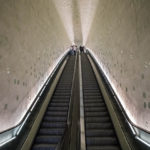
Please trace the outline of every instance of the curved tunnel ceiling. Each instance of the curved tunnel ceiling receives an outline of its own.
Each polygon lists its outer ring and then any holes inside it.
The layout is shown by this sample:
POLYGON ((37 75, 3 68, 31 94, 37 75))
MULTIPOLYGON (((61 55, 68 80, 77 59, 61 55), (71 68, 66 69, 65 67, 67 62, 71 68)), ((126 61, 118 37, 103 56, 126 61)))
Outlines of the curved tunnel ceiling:
POLYGON ((0 95, 0 122, 4 122, 0 126, 0 131, 10 128, 18 123, 32 102, 36 94, 51 71, 56 64, 59 56, 63 54, 68 47, 73 43, 85 45, 91 49, 112 85, 118 96, 132 123, 150 132, 150 79, 149 81, 150 73, 150 33, 150 1, 146 0, 141 0, 137 1, 129 0, 122 1, 118 0, 46 0, 39 0, 38 2, 30 0, 29 1, 9 0, 11 1, 2 0, 0 3, 0 78, 1 82, 0 87, 1 90, 0 95))

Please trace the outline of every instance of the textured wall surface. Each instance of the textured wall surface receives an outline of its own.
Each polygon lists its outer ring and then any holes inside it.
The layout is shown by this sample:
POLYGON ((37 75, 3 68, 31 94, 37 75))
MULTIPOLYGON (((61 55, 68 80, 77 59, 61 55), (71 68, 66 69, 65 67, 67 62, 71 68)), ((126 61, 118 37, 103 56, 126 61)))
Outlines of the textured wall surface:
POLYGON ((58 58, 71 43, 66 32, 59 15, 56 10, 55 5, 52 0, 12 0, 0 0, 0 123, 0 132, 17 124, 22 118, 22 117, 31 104, 34 97, 37 93, 46 78, 55 64, 58 58))
POLYGON ((150 79, 149 81, 150 73, 150 0, 37 0, 0 0, 0 91, 0 123, 0 132, 15 125, 20 121, 47 77, 55 65, 60 56, 71 43, 75 43, 80 44, 81 42, 91 49, 97 58, 99 62, 117 94, 132 123, 150 132, 150 79))
POLYGON ((127 113, 131 121, 136 125, 150 132, 150 68, 150 1, 148 0, 110 0, 100 0, 98 6, 94 20, 92 24, 90 32, 88 37, 87 46, 92 49, 95 55, 99 61, 105 73, 111 82, 113 87, 117 93, 123 106, 127 113))

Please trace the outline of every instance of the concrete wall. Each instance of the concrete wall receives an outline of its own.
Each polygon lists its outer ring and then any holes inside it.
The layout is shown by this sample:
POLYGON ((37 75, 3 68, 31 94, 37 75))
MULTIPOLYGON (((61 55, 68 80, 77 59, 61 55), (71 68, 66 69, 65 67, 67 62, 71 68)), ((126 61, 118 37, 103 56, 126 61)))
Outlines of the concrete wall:
POLYGON ((91 28, 86 45, 93 50, 93 52, 99 61, 104 71, 107 76, 120 99, 120 100, 130 119, 134 124, 150 132, 150 1, 148 0, 100 0, 98 4, 97 10, 91 28))
POLYGON ((22 118, 26 111, 29 107, 38 91, 46 78, 49 74, 56 63, 58 58, 71 43, 66 33, 64 26, 61 21, 60 17, 56 10, 52 0, 0 0, 0 123, 0 132, 13 126, 17 124, 22 118))

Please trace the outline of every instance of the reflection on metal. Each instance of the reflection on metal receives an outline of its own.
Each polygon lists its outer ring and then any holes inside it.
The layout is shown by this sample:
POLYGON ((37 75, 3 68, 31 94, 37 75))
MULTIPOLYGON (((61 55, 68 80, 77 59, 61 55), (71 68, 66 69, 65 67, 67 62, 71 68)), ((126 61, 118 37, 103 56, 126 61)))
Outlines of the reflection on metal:
POLYGON ((13 137, 8 139, 7 140, 6 138, 4 142, 0 143, 0 147, 1 147, 10 142, 12 141, 17 137, 13 137))
POLYGON ((20 126, 17 132, 16 131, 16 136, 19 135, 20 132, 24 126, 31 113, 32 112, 29 112, 26 117, 25 119, 20 126))
POLYGON ((150 148, 150 143, 147 142, 140 138, 141 137, 136 136, 136 139, 140 141, 140 142, 144 144, 150 148))
POLYGON ((136 132, 135 137, 135 138, 141 142, 146 145, 150 148, 150 134, 145 132, 145 131, 142 130, 137 128, 138 127, 133 127, 135 132, 136 132))
POLYGON ((84 107, 83 104, 84 106, 83 101, 83 96, 82 81, 82 77, 81 62, 81 57, 79 54, 79 74, 80 88, 80 149, 82 150, 86 150, 85 135, 85 131, 84 116, 84 107))

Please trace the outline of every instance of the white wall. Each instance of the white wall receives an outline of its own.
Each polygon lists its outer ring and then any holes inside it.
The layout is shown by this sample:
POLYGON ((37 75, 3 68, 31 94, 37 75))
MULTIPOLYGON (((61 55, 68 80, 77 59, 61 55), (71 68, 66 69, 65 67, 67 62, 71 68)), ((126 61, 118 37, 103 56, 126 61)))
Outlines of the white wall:
POLYGON ((0 132, 17 124, 20 120, 28 108, 38 90, 41 86, 49 73, 54 66, 57 59, 74 40, 77 43, 86 42, 86 46, 92 49, 94 54, 98 59, 102 67, 117 93, 120 98, 121 102, 132 122, 140 127, 150 131, 150 62, 150 0, 60 0, 37 0, 0 0, 0 91, 0 123, 0 132))
POLYGON ((86 45, 93 50, 94 54, 98 59, 107 76, 111 81, 112 85, 118 94, 121 102, 129 117, 134 124, 150 132, 150 1, 148 0, 100 0, 97 9, 91 28, 86 45))
POLYGON ((61 21, 60 17, 57 12, 54 5, 52 0, 1 0, 0 3, 0 123, 0 132, 15 125, 19 122, 26 111, 29 107, 35 95, 54 66, 56 61, 60 55, 64 52, 71 43, 66 33, 64 26, 61 21))

